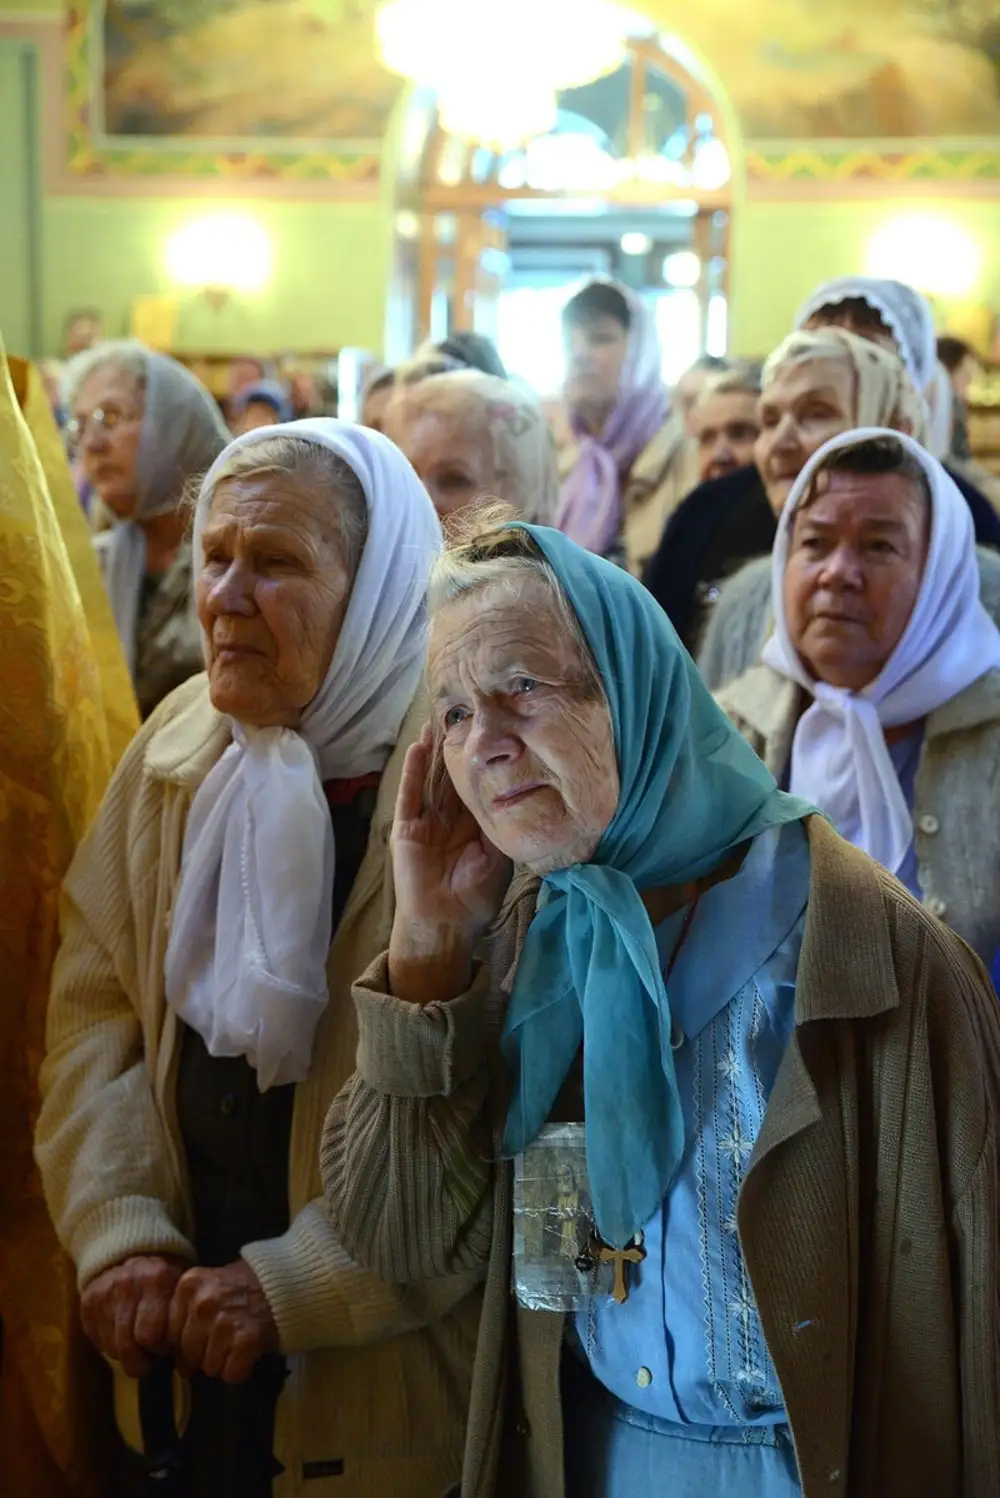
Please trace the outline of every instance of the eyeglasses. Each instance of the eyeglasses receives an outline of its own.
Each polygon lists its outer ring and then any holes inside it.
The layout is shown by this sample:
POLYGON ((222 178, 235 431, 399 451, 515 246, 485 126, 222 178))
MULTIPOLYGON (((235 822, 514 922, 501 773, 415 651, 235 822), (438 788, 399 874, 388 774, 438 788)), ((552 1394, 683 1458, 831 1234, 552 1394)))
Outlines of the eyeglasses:
POLYGON ((97 407, 88 417, 71 419, 67 424, 66 433, 69 443, 74 446, 79 444, 90 426, 103 433, 110 433, 126 422, 139 419, 135 416, 129 416, 114 407, 105 408, 97 407))

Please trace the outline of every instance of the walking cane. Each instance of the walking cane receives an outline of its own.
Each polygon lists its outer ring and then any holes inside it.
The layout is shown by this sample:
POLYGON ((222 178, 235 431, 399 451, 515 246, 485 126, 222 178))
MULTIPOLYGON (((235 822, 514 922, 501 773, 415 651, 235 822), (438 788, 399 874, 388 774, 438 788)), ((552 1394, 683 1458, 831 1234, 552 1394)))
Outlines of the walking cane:
POLYGON ((170 1357, 154 1357, 150 1372, 139 1384, 139 1414, 146 1476, 155 1486, 156 1498, 188 1498, 189 1491, 188 1474, 176 1421, 173 1390, 174 1368, 170 1357))

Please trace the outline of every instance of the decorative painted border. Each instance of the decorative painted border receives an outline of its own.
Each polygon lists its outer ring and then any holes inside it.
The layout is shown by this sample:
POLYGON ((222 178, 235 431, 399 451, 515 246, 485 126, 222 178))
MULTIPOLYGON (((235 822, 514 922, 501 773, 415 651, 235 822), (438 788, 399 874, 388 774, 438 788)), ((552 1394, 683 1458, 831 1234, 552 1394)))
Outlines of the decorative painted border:
POLYGON ((835 147, 808 143, 777 150, 762 148, 759 144, 749 143, 744 154, 749 181, 773 183, 818 182, 833 184, 950 182, 955 183, 1000 183, 1000 150, 988 145, 953 146, 948 142, 901 147, 899 141, 875 150, 869 143, 847 150, 841 141, 835 147))
POLYGON ((380 140, 313 143, 294 141, 281 148, 253 149, 232 142, 178 145, 176 137, 164 143, 148 138, 126 144, 121 137, 108 137, 102 133, 99 106, 102 4, 76 6, 67 11, 64 54, 66 115, 66 169, 74 176, 92 179, 127 178, 183 178, 190 182, 263 183, 337 183, 346 186, 378 183, 382 149, 380 140))

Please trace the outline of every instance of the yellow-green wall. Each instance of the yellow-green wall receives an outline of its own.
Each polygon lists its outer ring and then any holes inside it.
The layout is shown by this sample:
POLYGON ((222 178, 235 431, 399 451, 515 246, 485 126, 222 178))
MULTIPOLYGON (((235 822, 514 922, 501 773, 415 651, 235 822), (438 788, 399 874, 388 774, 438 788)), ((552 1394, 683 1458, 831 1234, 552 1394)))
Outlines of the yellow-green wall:
POLYGON ((390 249, 390 223, 387 211, 380 203, 308 202, 107 198, 45 197, 42 207, 44 335, 47 349, 57 348, 63 319, 70 308, 91 304, 104 310, 109 332, 117 335, 127 330, 130 303, 137 294, 175 293, 164 266, 164 247, 173 228, 204 213, 233 209, 252 215, 266 230, 273 245, 273 274, 264 291, 238 294, 217 312, 199 294, 181 294, 176 344, 179 350, 325 350, 353 344, 377 348, 381 344, 390 249))
MULTIPOLYGON (((936 216, 961 228, 980 246, 982 268, 978 283, 969 291, 969 300, 1000 306, 1000 202, 943 196, 904 200, 748 202, 743 207, 734 224, 732 284, 732 343, 735 354, 756 358, 771 349, 790 328, 795 310, 818 282, 836 276, 865 273, 867 248, 874 233, 894 218, 915 214, 936 216)), ((946 324, 952 303, 947 297, 935 298, 939 321, 946 324)))

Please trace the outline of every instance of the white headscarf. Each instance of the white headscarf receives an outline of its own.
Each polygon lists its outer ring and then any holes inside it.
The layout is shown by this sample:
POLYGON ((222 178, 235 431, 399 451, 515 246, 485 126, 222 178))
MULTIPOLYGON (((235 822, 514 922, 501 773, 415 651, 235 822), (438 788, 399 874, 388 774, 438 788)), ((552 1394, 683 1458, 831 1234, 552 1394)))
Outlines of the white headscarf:
POLYGON ((934 456, 944 462, 951 453, 953 433, 954 393, 950 376, 942 363, 936 359, 935 369, 928 392, 928 401, 930 417, 926 447, 934 456))
MULTIPOLYGON (((146 569, 146 538, 141 522, 179 508, 187 480, 204 472, 224 448, 230 436, 215 402, 200 381, 179 362, 131 340, 107 345, 108 363, 123 353, 130 363, 138 354, 145 366, 145 407, 136 468, 136 504, 131 516, 124 520, 115 519, 108 538, 101 541, 106 585, 129 670, 134 673, 140 600, 146 569)), ((101 364, 99 348, 82 356, 83 379, 101 364)))
POLYGON ((380 434, 339 420, 315 419, 251 431, 231 443, 204 479, 195 521, 195 567, 202 566, 201 537, 218 471, 236 451, 276 436, 298 438, 336 452, 360 479, 368 505, 367 537, 332 662, 317 696, 305 711, 300 728, 251 728, 232 722, 233 742, 199 788, 189 813, 166 963, 166 995, 173 1009, 202 1036, 212 1056, 246 1056, 256 1070, 260 1089, 304 1079, 308 1072, 316 1028, 328 1001, 326 966, 331 939, 335 845, 322 782, 381 771, 391 753, 422 673, 426 641, 426 588, 432 564, 441 547, 441 530, 429 497, 402 453, 380 434))
POLYGON ((973 522, 965 499, 941 464, 907 435, 880 429, 862 429, 839 435, 816 453, 799 476, 782 513, 773 552, 772 592, 775 632, 762 652, 765 663, 805 688, 814 700, 797 725, 792 747, 790 790, 825 811, 842 835, 895 873, 901 866, 913 837, 912 819, 885 741, 884 729, 919 722, 1000 663, 1000 632, 981 604, 973 522), (891 437, 916 458, 927 476, 932 496, 931 532, 927 559, 915 604, 903 635, 879 676, 858 693, 813 680, 796 651, 789 633, 784 602, 784 583, 793 517, 819 469, 833 453, 878 437, 891 437))
POLYGON ((933 381, 937 359, 934 315, 928 300, 912 286, 890 279, 859 276, 834 279, 821 284, 800 308, 795 317, 795 328, 801 328, 819 311, 851 299, 861 299, 877 312, 895 337, 901 356, 919 391, 924 394, 933 381))

